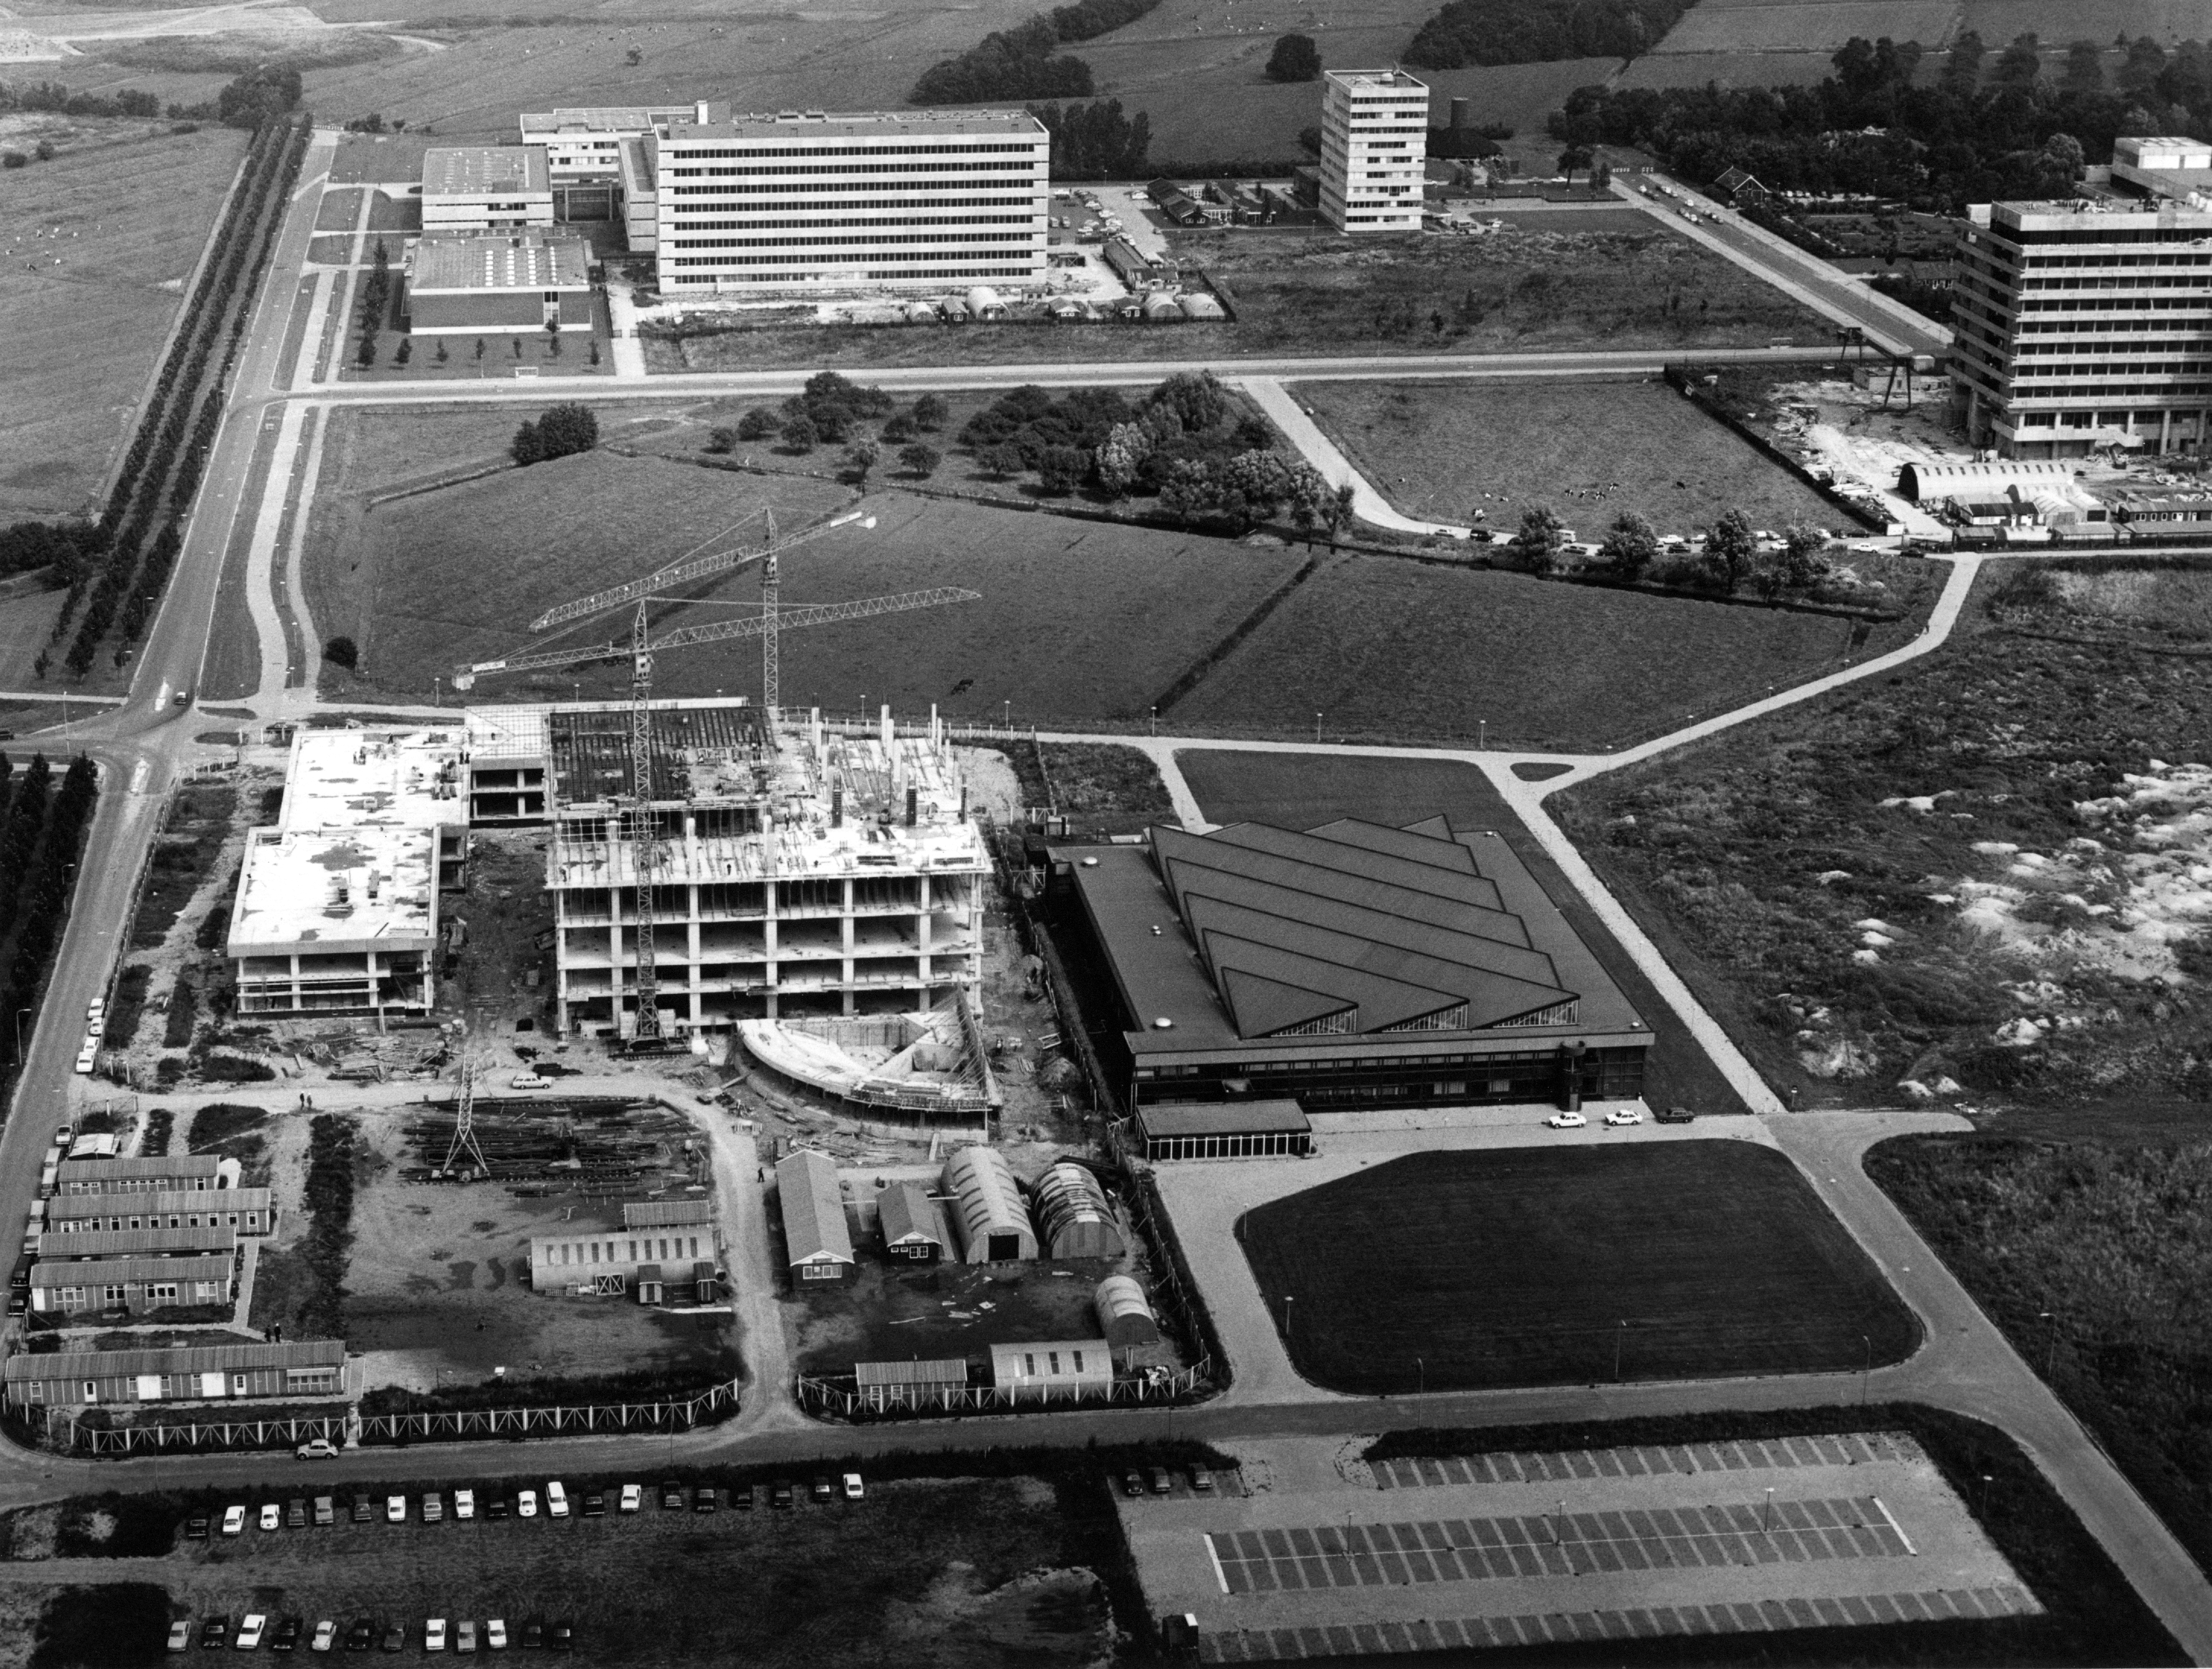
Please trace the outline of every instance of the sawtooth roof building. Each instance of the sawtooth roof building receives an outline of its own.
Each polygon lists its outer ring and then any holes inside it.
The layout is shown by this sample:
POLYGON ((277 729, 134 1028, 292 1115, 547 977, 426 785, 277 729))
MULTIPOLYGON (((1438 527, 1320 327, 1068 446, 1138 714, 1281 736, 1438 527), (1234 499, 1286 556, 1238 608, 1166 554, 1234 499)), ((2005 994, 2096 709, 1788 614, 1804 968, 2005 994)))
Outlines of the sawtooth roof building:
POLYGON ((1490 830, 1454 834, 1441 816, 1400 829, 1346 817, 1304 832, 1242 822, 1202 835, 1158 826, 1145 847, 1073 848, 1055 853, 1055 876, 1072 884, 1119 1004, 1108 1071, 1120 1070, 1127 1105, 1293 1099, 1309 1112, 1396 1106, 1637 1098, 1653 1034, 1504 839, 1490 830))
POLYGON ((590 247, 583 237, 534 231, 502 234, 427 234, 410 246, 403 263, 402 315, 407 329, 419 334, 553 330, 590 330, 593 322, 590 247))

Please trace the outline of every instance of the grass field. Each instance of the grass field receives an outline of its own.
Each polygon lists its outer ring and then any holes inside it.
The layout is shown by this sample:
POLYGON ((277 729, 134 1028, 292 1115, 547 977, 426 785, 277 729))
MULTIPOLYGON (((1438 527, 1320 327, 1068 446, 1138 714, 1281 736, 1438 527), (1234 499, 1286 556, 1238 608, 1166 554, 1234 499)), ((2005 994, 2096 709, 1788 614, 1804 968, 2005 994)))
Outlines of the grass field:
POLYGON ((1322 343, 1341 353, 1485 353, 1572 347, 1680 349, 1826 339, 1826 326, 1795 301, 1711 252, 1652 223, 1637 231, 1575 230, 1572 215, 1524 218, 1489 236, 1451 240, 1376 239, 1352 247, 1339 238, 1253 237, 1226 230, 1172 234, 1170 242, 1180 260, 1201 267, 1235 298, 1237 322, 1159 326, 1103 324, 945 331, 866 327, 773 328, 683 338, 647 338, 648 362, 657 370, 735 370, 785 364, 892 365, 943 361, 949 351, 973 362, 1176 357, 1215 360, 1312 352, 1322 343))
POLYGON ((180 136, 142 122, 87 122, 84 142, 64 147, 53 160, 0 173, 0 381, 9 395, 0 412, 0 519, 73 513, 86 507, 129 429, 190 276, 243 153, 246 135, 212 125, 180 136))
MULTIPOLYGON (((1627 744, 1839 667, 1859 628, 1852 621, 1532 579, 1499 570, 1438 566, 1395 558, 1343 555, 1327 562, 1170 710, 1177 726, 1205 733, 1312 737, 1317 719, 1327 740, 1475 742, 1531 750, 1607 750, 1627 744)), ((1858 650, 1869 653, 1911 626, 1880 628, 1858 650)))
POLYGON ((1705 1114, 1735 1114, 1746 1110, 1727 1080, 1502 798, 1479 769, 1449 761, 1207 750, 1177 752, 1176 762, 1206 817, 1215 823, 1251 820, 1305 829, 1340 816, 1355 816, 1401 827, 1442 813, 1456 830, 1494 828, 1501 833, 1656 1035, 1646 1063, 1645 1098, 1653 1107, 1682 1103, 1705 1114))
POLYGON ((1583 539, 1597 541, 1612 520, 1625 513, 1642 513, 1660 532, 1687 535, 1731 507, 1742 510, 1755 528, 1779 530, 1798 521, 1832 526, 1843 518, 1818 495, 1662 383, 1652 381, 1480 384, 1316 382, 1297 385, 1297 397, 1376 487, 1401 512, 1430 519, 1483 519, 1503 533, 1517 527, 1523 509, 1547 505, 1583 539))
MULTIPOLYGON (((850 710, 890 701, 902 713, 1005 716, 1048 724, 1099 718, 1141 723, 1147 706, 1297 568, 1296 552, 933 501, 892 492, 866 499, 880 525, 830 535, 785 562, 786 607, 958 584, 983 592, 984 601, 947 607, 921 621, 891 616, 787 637, 781 665, 786 702, 850 710)), ((366 656, 365 696, 425 693, 459 660, 489 658, 526 645, 523 624, 543 607, 650 566, 773 504, 787 528, 848 502, 848 491, 807 477, 758 476, 599 452, 390 502, 361 515, 341 504, 318 526, 310 598, 319 635, 352 634, 366 656)), ((756 689, 758 651, 743 643, 662 659, 656 688, 672 695, 756 689)), ((602 665, 482 686, 475 700, 514 700, 546 693, 611 695, 625 686, 627 671, 602 665)), ((656 628, 726 617, 701 604, 664 610, 656 628)), ((757 582, 740 574, 715 595, 750 604, 757 582)))
POLYGON ((1784 1155, 1746 1142, 1678 1142, 1597 1147, 1570 1136, 1577 1150, 1515 1149, 1413 1155, 1249 1211, 1238 1229, 1261 1290, 1270 1296, 1292 1361, 1303 1376, 1326 1387, 1355 1394, 1844 1370, 1901 1360, 1918 1344, 1918 1324, 1784 1155))
MULTIPOLYGON (((2074 574, 2001 563, 1968 604, 1962 638, 1915 669, 1674 760, 1655 762, 1567 792, 1553 813, 1770 1080, 1820 1103, 1899 1097, 1903 1079, 1984 1102, 2090 1108, 2204 1095, 2212 1085, 2212 1017, 2193 993, 2208 962, 2195 866, 2206 861, 2204 768, 2212 737, 2201 660, 2168 633, 2118 629, 2066 598, 2074 574)), ((2202 617, 2212 574, 2179 567, 2143 586, 2170 626, 2202 617)), ((2120 594, 2145 576, 2124 571, 2094 584, 2120 594)))

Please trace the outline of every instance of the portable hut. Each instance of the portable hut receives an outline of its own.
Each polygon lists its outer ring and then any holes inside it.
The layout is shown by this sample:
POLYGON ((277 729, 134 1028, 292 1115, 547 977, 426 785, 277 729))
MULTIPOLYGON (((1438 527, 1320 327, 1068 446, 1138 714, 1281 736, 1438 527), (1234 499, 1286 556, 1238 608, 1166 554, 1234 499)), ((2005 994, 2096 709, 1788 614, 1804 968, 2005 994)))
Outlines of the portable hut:
POLYGON ((795 1282, 804 1284, 842 1281, 849 1278, 856 1262, 843 1208, 842 1193, 834 1161, 817 1150, 800 1148, 779 1162, 775 1168, 788 1262, 795 1282))
POLYGON ((920 1263, 933 1263, 945 1257, 951 1248, 951 1235, 941 1208, 922 1184, 900 1181, 885 1191, 880 1202, 879 1220, 885 1252, 891 1258, 920 1263))
POLYGON ((972 1264, 1034 1260, 1040 1253, 1036 1232, 1018 1187, 1003 1156, 993 1149, 972 1145, 955 1150, 945 1165, 941 1192, 953 1200, 952 1223, 963 1261, 972 1264))
POLYGON ((1114 1217, 1111 1205, 1097 1177, 1082 1165, 1063 1161, 1052 1166, 1039 1180, 1036 1192, 1036 1213, 1046 1253, 1054 1259, 1120 1257, 1126 1244, 1114 1217))
POLYGON ((1161 1336, 1156 1314, 1140 1284, 1129 1275, 1115 1274, 1100 1282, 1094 1293, 1094 1307, 1108 1344, 1117 1351, 1158 1343, 1161 1336))

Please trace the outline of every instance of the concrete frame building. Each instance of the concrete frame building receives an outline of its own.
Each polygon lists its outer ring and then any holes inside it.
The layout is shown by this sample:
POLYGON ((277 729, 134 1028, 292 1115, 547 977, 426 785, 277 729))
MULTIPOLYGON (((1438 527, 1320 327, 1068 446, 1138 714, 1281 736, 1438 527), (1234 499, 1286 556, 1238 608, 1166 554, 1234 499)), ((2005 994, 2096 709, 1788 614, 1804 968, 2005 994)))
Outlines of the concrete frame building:
POLYGON ((234 967, 240 1016, 427 1011, 432 1003, 441 893, 463 885, 466 848, 468 744, 462 729, 383 732, 302 728, 294 737, 280 823, 250 833, 236 892, 226 951, 234 967))
MULTIPOLYGON (((729 701, 653 704, 651 887, 656 973, 664 1031, 726 1029, 742 1019, 899 1013, 981 999, 983 888, 989 861, 950 750, 933 737, 896 737, 887 718, 877 735, 838 737, 816 722, 780 725, 772 746, 759 709, 729 701)), ((629 709, 622 703, 547 713, 554 837, 547 851, 547 887, 556 895, 556 1000, 563 1034, 629 1036, 635 1026, 639 839, 624 807, 631 772, 629 709)))
POLYGON ((670 124, 681 121, 710 121, 727 115, 727 106, 686 103, 657 106, 579 107, 520 115, 520 143, 545 156, 556 222, 622 219, 632 253, 650 253, 654 247, 656 154, 661 134, 670 124))
POLYGON ((1954 293, 1954 350, 1950 361, 1954 400, 1972 444, 2019 458, 2081 457, 2112 445, 2154 452, 2204 452, 2212 443, 2212 144, 2185 138, 2121 137, 2109 171, 2092 169, 2081 198, 1973 205, 1956 249, 1954 293))
POLYGON ((424 153, 422 176, 422 232, 426 233, 517 230, 554 224, 554 203, 546 156, 541 149, 521 146, 431 148, 424 153))
POLYGON ((401 306, 403 327, 416 334, 456 334, 556 330, 591 331, 594 322, 590 246, 580 237, 532 230, 520 233, 427 234, 410 244, 402 263, 401 306))
POLYGON ((1419 231, 1421 226, 1429 117, 1429 88, 1421 81, 1396 70, 1324 71, 1320 175, 1322 216, 1338 231, 1346 234, 1419 231))
POLYGON ((656 257, 665 294, 831 294, 895 288, 940 290, 983 282, 1003 287, 1042 288, 1047 276, 1050 139, 1042 124, 1022 110, 832 114, 791 112, 707 120, 705 110, 665 127, 656 146, 656 257))

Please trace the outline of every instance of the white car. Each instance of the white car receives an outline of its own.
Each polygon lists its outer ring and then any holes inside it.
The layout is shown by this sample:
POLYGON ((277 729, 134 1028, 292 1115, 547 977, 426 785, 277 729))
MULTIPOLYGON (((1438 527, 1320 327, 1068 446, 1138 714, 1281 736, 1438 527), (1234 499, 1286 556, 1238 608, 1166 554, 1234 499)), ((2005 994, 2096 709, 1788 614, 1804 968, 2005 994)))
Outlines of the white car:
POLYGON ((243 1504, 234 1504, 225 1508, 221 1526, 221 1532, 226 1536, 237 1536, 242 1532, 246 1524, 246 1508, 243 1504))
POLYGON ((618 1512, 625 1514, 635 1513, 640 1510, 641 1502, 641 1487, 635 1484, 627 1484, 622 1486, 618 1500, 618 1512))
POLYGON ((400 1494, 387 1496, 386 1510, 387 1521, 392 1523, 404 1523, 406 1517, 406 1497, 400 1494))
POLYGON ((276 1503, 272 1502, 264 1504, 260 1510, 258 1517, 258 1529, 264 1532, 273 1532, 282 1528, 282 1508, 276 1503))
POLYGON ((340 1452, 338 1447, 328 1438, 314 1438, 299 1445, 295 1450, 296 1458, 304 1460, 337 1458, 340 1452))
POLYGON ((1589 1121, 1585 1115, 1577 1112, 1559 1112, 1549 1116, 1544 1122, 1550 1127, 1559 1130, 1586 1128, 1589 1121))
POLYGON ((510 1088, 518 1090, 532 1090, 550 1089, 551 1081, 535 1072, 526 1071, 515 1074, 510 1078, 510 1088))
POLYGON ((88 1038, 84 1042, 76 1059, 74 1069, 76 1073, 88 1076, 94 1071, 97 1053, 97 1039, 88 1038))
POLYGON ((517 1517, 524 1519, 535 1518, 538 1514, 538 1495, 533 1490, 524 1489, 518 1491, 516 1510, 517 1517))
POLYGON ((1640 1125, 1643 1121, 1643 1116, 1640 1111, 1632 1108, 1614 1109, 1606 1114, 1603 1122, 1608 1126, 1632 1126, 1640 1125))
POLYGON ((235 1640, 234 1649, 251 1650, 258 1648, 268 1622, 266 1615, 255 1613, 246 1616, 235 1640))
POLYGON ((318 1653, 327 1654, 333 1649, 337 1635, 337 1624, 334 1619, 326 1618, 318 1622, 310 1643, 310 1650, 318 1653))
POLYGON ((842 1494, 847 1500, 861 1500, 864 1496, 863 1479, 859 1472, 848 1472, 842 1474, 842 1494))
POLYGON ((95 998, 88 1004, 87 1019, 88 1027, 97 1030, 104 1023, 106 1005, 104 998, 95 998))
POLYGON ((476 1517, 475 1498, 472 1489, 463 1488, 454 1490, 454 1516, 457 1521, 471 1521, 476 1517))
POLYGON ((563 1484, 558 1480, 549 1482, 546 1490, 546 1499, 550 1516, 556 1518, 566 1518, 570 1512, 563 1484))
POLYGON ((441 1652, 446 1649, 447 1637, 447 1621, 443 1618, 431 1618, 427 1620, 424 1649, 428 1652, 441 1652))
POLYGON ((487 1621, 485 1627, 485 1642, 487 1650, 507 1650, 508 1644, 507 1628, 503 1619, 495 1617, 487 1621))

